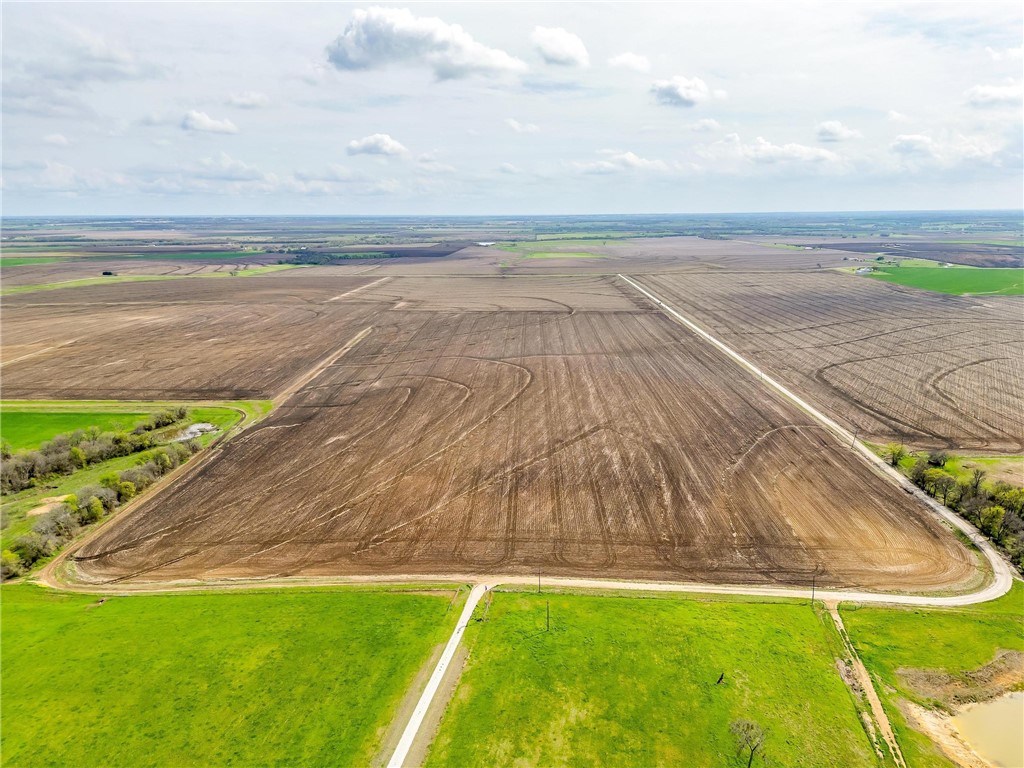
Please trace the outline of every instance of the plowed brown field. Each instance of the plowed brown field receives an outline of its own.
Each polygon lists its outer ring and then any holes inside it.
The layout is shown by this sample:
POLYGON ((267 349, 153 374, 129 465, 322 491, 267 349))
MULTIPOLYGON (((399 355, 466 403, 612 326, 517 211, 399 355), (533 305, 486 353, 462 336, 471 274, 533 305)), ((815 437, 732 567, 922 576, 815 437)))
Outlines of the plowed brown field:
MULTIPOLYGON (((4 301, 3 380, 5 398, 280 399, 273 414, 105 529, 75 556, 83 577, 104 581, 240 576, 483 573, 534 573, 746 583, 824 584, 897 589, 947 589, 978 579, 973 557, 915 501, 895 488, 796 409, 612 275, 441 274, 391 264, 354 269, 319 267, 257 277, 111 284, 14 295, 4 301)), ((894 420, 943 439, 960 431, 987 445, 1015 445, 1014 394, 1001 379, 1021 375, 1010 358, 1020 335, 1002 304, 924 294, 818 272, 716 274, 712 269, 640 278, 685 313, 792 384, 839 420, 849 420, 851 398, 865 405, 854 413, 872 434, 889 434, 894 420), (944 398, 902 397, 902 389, 936 375, 935 388, 953 401, 972 396, 975 422, 960 418, 944 398), (954 331, 971 323, 971 338, 958 344, 954 331)), ((465 251, 448 268, 473 258, 465 251)))
POLYGON ((1021 303, 1017 298, 965 298, 891 286, 835 273, 763 274, 644 276, 645 284, 697 324, 822 406, 830 415, 866 439, 882 442, 900 440, 915 445, 1018 453, 1024 448, 1024 329, 1021 303))
MULTIPOLYGON (((532 309, 555 284, 524 279, 489 292, 492 309, 480 306, 480 290, 452 282, 379 284, 356 294, 361 300, 391 291, 390 306, 412 304, 371 316, 372 331, 288 399, 270 419, 236 439, 187 477, 93 540, 77 556, 78 570, 92 580, 249 576, 502 572, 595 575, 730 582, 807 583, 817 568, 818 583, 886 588, 945 588, 976 576, 972 557, 916 503, 887 483, 800 413, 652 307, 645 308, 628 286, 593 277, 564 285, 560 306, 532 309), (441 297, 470 311, 444 311, 414 304, 441 297)), ((343 347, 366 319, 362 317, 334 347, 343 347)))

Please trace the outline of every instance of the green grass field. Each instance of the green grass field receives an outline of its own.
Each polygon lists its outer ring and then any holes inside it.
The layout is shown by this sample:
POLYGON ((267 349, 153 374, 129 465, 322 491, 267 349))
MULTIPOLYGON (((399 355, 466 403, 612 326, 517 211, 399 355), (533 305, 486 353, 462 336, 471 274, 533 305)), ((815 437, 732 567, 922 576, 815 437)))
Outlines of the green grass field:
POLYGON ((57 257, 8 257, 0 257, 0 268, 31 265, 35 265, 67 261, 67 258, 57 257))
POLYGON ((89 258, 96 258, 104 260, 126 258, 136 260, 153 260, 162 261, 169 260, 173 261, 180 260, 229 260, 263 255, 264 251, 196 251, 194 252, 176 252, 172 253, 144 252, 133 254, 113 254, 98 256, 89 255, 89 258))
POLYGON ((58 434, 68 433, 94 426, 104 431, 129 431, 139 422, 145 419, 148 414, 144 412, 99 412, 77 411, 41 412, 33 410, 18 410, 16 406, 0 408, 0 437, 8 442, 14 450, 33 449, 58 434))
POLYGON ((13 585, 2 589, 3 765, 8 766, 281 766, 368 765, 381 746, 381 739, 407 689, 436 646, 446 641, 461 608, 458 601, 449 609, 453 592, 438 594, 301 589, 113 597, 100 604, 97 596, 57 593, 28 585, 13 585))
POLYGON ((773 766, 873 766, 877 763, 852 698, 834 664, 844 652, 827 615, 824 620, 805 603, 678 598, 656 598, 498 593, 490 607, 486 623, 472 622, 466 633, 469 660, 426 762, 430 766, 568 765, 655 766, 661 765, 720 766, 739 765, 729 723, 738 719, 751 719, 769 730, 764 754, 773 766), (546 601, 551 600, 551 631, 545 631, 546 601), (715 685, 722 671, 727 676, 723 685, 715 685))
POLYGON ((953 674, 975 669, 991 662, 1000 649, 1024 651, 1024 584, 1017 580, 1010 593, 996 601, 957 609, 908 609, 841 606, 844 623, 855 647, 873 677, 883 684, 876 686, 909 765, 926 768, 951 766, 928 738, 909 727, 896 705, 896 698, 905 698, 927 707, 928 702, 906 687, 897 671, 902 668, 940 669, 953 674))
MULTIPOLYGON (((5 401, 0 404, 0 430, 17 451, 20 447, 8 435, 8 426, 13 424, 20 429, 23 440, 50 439, 53 435, 97 424, 102 429, 114 429, 119 422, 130 428, 138 421, 162 408, 182 403, 95 401, 5 401)), ((5 495, 1 505, 4 525, 0 537, 0 548, 7 548, 19 537, 29 532, 35 520, 26 513, 39 506, 44 498, 58 497, 73 493, 85 486, 97 484, 100 478, 110 472, 125 470, 151 459, 153 451, 144 451, 137 454, 116 458, 93 465, 69 475, 55 477, 44 485, 5 495)), ((189 407, 189 423, 212 423, 219 431, 205 434, 198 439, 204 447, 243 420, 239 410, 244 412, 247 419, 254 420, 266 415, 273 405, 267 401, 240 401, 189 407)))
POLYGON ((0 296, 13 295, 23 293, 79 287, 103 283, 145 282, 163 280, 178 280, 212 278, 252 277, 284 270, 300 268, 304 265, 288 264, 275 264, 273 265, 241 267, 234 275, 230 272, 211 272, 194 275, 118 275, 76 279, 52 283, 14 286, 0 290, 0 296))
POLYGON ((879 267, 867 277, 906 286, 954 295, 1024 295, 1024 270, 1008 268, 978 268, 966 267, 956 268, 905 266, 901 267, 879 267))

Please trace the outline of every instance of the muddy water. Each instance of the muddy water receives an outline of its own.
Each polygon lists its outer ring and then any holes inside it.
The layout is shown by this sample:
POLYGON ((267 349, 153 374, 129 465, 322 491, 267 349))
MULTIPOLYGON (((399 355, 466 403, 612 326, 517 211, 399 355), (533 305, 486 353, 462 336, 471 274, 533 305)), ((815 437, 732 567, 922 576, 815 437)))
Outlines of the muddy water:
POLYGON ((970 706, 952 720, 962 737, 974 751, 994 765, 1009 768, 1024 768, 1024 692, 1014 692, 990 701, 970 706))

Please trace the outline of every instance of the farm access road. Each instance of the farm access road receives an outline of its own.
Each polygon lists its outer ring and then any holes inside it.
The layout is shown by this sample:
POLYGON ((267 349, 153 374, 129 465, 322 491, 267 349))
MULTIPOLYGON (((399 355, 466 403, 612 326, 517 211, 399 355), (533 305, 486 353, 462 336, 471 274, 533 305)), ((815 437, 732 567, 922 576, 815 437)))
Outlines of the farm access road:
MULTIPOLYGON (((888 595, 847 591, 820 592, 822 599, 891 603, 912 605, 951 606, 974 604, 995 599, 1007 593, 1012 585, 1013 576, 1010 567, 983 535, 970 524, 931 498, 856 439, 855 435, 815 408, 735 351, 674 309, 634 279, 619 273, 618 277, 638 290, 665 312, 723 353, 734 362, 791 402, 822 425, 845 448, 853 449, 877 473, 920 501, 944 522, 963 534, 980 550, 992 569, 993 580, 987 587, 977 592, 963 595, 943 597, 900 595, 888 595)), ((747 594, 771 594, 776 590, 786 591, 793 597, 793 590, 784 588, 752 588, 747 589, 747 594)))

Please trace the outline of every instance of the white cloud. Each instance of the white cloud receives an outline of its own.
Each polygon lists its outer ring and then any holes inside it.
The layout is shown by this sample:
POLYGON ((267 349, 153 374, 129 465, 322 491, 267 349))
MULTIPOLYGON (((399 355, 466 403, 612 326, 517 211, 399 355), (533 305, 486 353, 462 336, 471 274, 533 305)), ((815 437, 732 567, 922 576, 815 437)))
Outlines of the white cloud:
POLYGON ((327 58, 336 69, 353 71, 377 69, 396 64, 423 64, 431 68, 438 80, 456 79, 476 75, 489 76, 523 72, 527 69, 525 63, 501 50, 488 47, 478 42, 459 25, 450 25, 436 17, 417 17, 408 10, 373 7, 367 10, 357 9, 343 32, 327 48, 327 58))
POLYGON ((92 170, 80 171, 69 165, 51 161, 46 161, 32 185, 37 188, 65 192, 73 194, 88 191, 102 191, 127 185, 128 181, 125 177, 117 173, 111 173, 100 170, 92 170))
POLYGON ((417 170, 422 173, 434 175, 449 174, 456 172, 456 168, 450 165, 443 163, 430 153, 424 153, 418 158, 416 164, 417 170))
POLYGON ((1020 61, 1024 56, 1024 46, 1019 46, 1015 48, 1010 48, 1000 51, 994 49, 990 47, 984 48, 993 61, 1020 61))
POLYGON ((709 118, 705 118, 692 123, 686 127, 695 132, 712 132, 721 130, 722 126, 717 120, 709 118))
POLYGON ((551 28, 537 26, 533 31, 531 39, 539 53, 546 63, 552 65, 577 67, 584 68, 589 67, 590 63, 588 51, 580 37, 562 28, 551 28))
POLYGON ((936 153, 936 145, 932 138, 926 135, 916 134, 906 134, 898 136, 890 145, 890 150, 896 154, 905 155, 915 155, 933 157, 936 153))
POLYGON ((573 163, 578 170, 588 174, 609 174, 633 171, 645 171, 664 172, 669 170, 669 166, 663 161, 644 158, 631 151, 621 152, 613 150, 602 150, 600 154, 606 155, 604 159, 586 163, 573 163))
POLYGON ((899 158, 903 167, 912 169, 935 168, 951 169, 961 166, 974 167, 999 167, 1005 165, 1020 168, 1020 155, 1011 148, 986 137, 970 136, 959 134, 945 135, 937 139, 925 134, 907 134, 898 136, 889 146, 890 151, 899 158))
POLYGON ((363 177, 346 166, 332 163, 328 165, 324 171, 318 172, 297 172, 294 177, 301 181, 314 181, 340 183, 346 183, 361 180, 363 177))
POLYGON ((794 143, 789 143, 782 145, 773 144, 762 137, 757 137, 753 144, 742 145, 741 151, 746 156, 758 163, 794 162, 805 163, 829 163, 838 161, 839 157, 836 153, 822 149, 794 143))
POLYGON ((861 132, 857 130, 849 128, 838 121, 825 121, 818 124, 817 129, 817 137, 820 142, 838 142, 862 138, 863 136, 861 132))
POLYGON ((629 52, 626 52, 613 57, 608 60, 608 66, 616 68, 623 68, 646 74, 651 68, 651 63, 648 57, 629 52))
POLYGON ((27 74, 60 83, 69 88, 88 82, 116 82, 154 77, 162 74, 162 69, 151 64, 139 63, 131 52, 86 29, 74 29, 74 40, 63 42, 59 55, 37 60, 17 62, 27 74))
POLYGON ((217 156, 204 158, 199 161, 199 171, 195 174, 203 178, 234 181, 245 181, 260 180, 265 178, 265 174, 255 167, 233 158, 222 150, 217 156))
POLYGON ((521 172, 519 168, 513 164, 509 163, 503 163, 498 166, 499 172, 512 175, 517 174, 521 172))
POLYGON ((204 112, 193 110, 189 110, 181 121, 181 128, 188 131, 227 134, 236 134, 240 131, 230 119, 214 119, 204 112))
POLYGON ((1010 81, 1001 85, 977 85, 967 90, 964 95, 970 105, 976 107, 983 107, 1021 105, 1024 94, 1021 82, 1010 81))
POLYGON ((540 128, 536 124, 528 123, 522 123, 513 118, 507 118, 505 122, 512 130, 518 133, 534 134, 540 132, 540 128))
POLYGON ((690 108, 714 98, 726 98, 726 92, 719 90, 712 91, 701 78, 688 78, 681 76, 676 76, 670 79, 654 81, 650 89, 659 103, 669 106, 690 108))
POLYGON ((366 137, 349 142, 346 148, 347 155, 367 154, 393 156, 409 153, 407 148, 388 134, 377 133, 366 137))
POLYGON ((269 97, 265 94, 251 91, 231 95, 227 101, 228 105, 244 109, 256 109, 264 107, 269 104, 269 97))
POLYGON ((911 119, 909 116, 901 112, 894 110, 889 110, 887 114, 887 119, 892 122, 907 122, 911 119))
POLYGON ((64 135, 57 133, 47 135, 43 138, 43 142, 50 145, 64 147, 70 146, 70 142, 64 135))
POLYGON ((842 157, 836 153, 822 148, 793 143, 777 145, 759 136, 752 143, 744 143, 738 134, 732 132, 719 141, 697 150, 699 156, 713 163, 707 170, 723 172, 741 172, 752 167, 773 168, 780 170, 801 170, 817 172, 838 172, 844 170, 846 165, 842 157))

